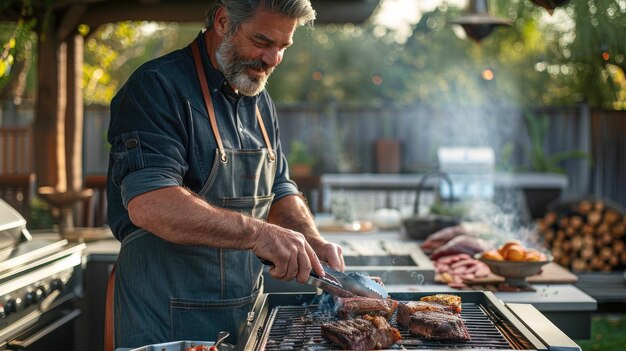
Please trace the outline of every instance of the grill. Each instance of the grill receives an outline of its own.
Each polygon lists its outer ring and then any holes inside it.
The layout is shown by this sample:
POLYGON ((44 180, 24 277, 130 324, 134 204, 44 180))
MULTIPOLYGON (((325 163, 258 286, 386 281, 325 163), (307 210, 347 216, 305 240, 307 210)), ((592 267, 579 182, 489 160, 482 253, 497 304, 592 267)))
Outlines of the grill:
POLYGON ((31 235, 26 228, 26 220, 15 210, 0 199, 0 349, 40 350, 50 348, 50 345, 68 345, 67 340, 72 340, 75 320, 82 314, 77 304, 82 292, 82 253, 85 248, 85 243, 70 243, 66 240, 62 240, 55 234, 49 237, 44 234, 31 235))
MULTIPOLYGON (((241 336, 237 349, 265 351, 284 350, 309 350, 313 351, 338 350, 338 347, 321 336, 320 323, 337 319, 333 311, 333 304, 328 295, 300 294, 265 294, 257 303, 255 310, 241 336)), ((462 317, 470 333, 471 340, 467 342, 452 342, 427 340, 410 334, 407 329, 397 324, 394 315, 389 322, 400 331, 403 339, 390 349, 394 350, 437 350, 441 349, 470 350, 581 350, 570 340, 570 344, 549 345, 550 339, 541 340, 526 325, 532 325, 534 316, 522 323, 521 319, 515 315, 490 292, 469 291, 454 293, 462 298, 462 317)), ((398 293, 390 296, 400 302, 418 300, 423 296, 430 295, 435 293, 398 293)))

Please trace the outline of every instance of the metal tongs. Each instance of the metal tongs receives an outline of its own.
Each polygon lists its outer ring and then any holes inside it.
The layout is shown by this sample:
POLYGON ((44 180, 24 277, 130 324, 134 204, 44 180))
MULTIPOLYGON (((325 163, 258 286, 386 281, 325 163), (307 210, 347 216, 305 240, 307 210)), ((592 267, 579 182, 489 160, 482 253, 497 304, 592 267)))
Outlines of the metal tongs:
MULTIPOLYGON (((335 296, 340 297, 350 297, 359 296, 378 299, 387 299, 388 294, 382 285, 373 280, 369 277, 363 274, 355 272, 344 273, 336 270, 327 265, 325 262, 321 262, 323 268, 325 272, 325 277, 319 277, 315 271, 311 270, 307 284, 314 286, 335 296)), ((275 266, 272 262, 259 257, 262 263, 269 266, 275 266)))
POLYGON ((358 296, 379 299, 387 299, 388 294, 384 287, 366 275, 356 272, 352 272, 346 273, 335 270, 323 262, 321 262, 326 274, 324 277, 320 277, 312 269, 307 283, 338 297, 351 297, 358 296))

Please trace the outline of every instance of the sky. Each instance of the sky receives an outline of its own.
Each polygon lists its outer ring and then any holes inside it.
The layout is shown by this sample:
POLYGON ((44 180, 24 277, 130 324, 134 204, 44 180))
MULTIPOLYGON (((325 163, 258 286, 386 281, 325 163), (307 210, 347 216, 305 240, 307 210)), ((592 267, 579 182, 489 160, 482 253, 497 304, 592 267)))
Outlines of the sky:
POLYGON ((432 11, 436 7, 445 4, 452 6, 462 7, 466 6, 467 0, 382 0, 374 18, 374 22, 396 30, 399 37, 408 37, 410 34, 410 25, 418 22, 424 12, 432 11))

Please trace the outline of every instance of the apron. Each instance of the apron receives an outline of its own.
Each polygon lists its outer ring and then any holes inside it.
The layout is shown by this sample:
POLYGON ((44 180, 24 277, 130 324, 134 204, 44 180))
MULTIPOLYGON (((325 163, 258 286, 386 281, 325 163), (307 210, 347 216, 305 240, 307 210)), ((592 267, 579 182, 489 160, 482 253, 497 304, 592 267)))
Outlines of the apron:
MULTIPOLYGON (((227 342, 234 344, 262 287, 262 265, 252 251, 218 249, 202 246, 180 245, 166 241, 141 228, 123 240, 118 258, 114 294, 115 344, 119 347, 134 347, 150 344, 181 340, 214 341, 219 331, 231 332, 227 342)), ((213 133, 218 147, 209 177, 198 195, 214 206, 230 209, 260 219, 266 219, 274 196, 271 191, 274 180, 276 166, 275 157, 257 105, 256 113, 267 148, 255 149, 230 149, 224 148, 217 126, 213 107, 200 57, 198 44, 195 40, 191 45, 195 63, 213 133)))

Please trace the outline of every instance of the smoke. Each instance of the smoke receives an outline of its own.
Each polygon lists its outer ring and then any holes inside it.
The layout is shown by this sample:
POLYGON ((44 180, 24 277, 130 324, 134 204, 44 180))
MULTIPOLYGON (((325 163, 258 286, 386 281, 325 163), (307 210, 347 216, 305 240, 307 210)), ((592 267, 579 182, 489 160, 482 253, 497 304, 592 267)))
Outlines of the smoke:
POLYGON ((526 247, 539 248, 543 248, 542 240, 535 225, 530 217, 524 195, 521 190, 515 189, 510 189, 498 191, 492 201, 474 201, 468 202, 467 206, 466 219, 472 222, 481 224, 473 227, 469 225, 470 229, 473 233, 490 240, 497 246, 508 240, 516 239, 522 242, 526 247))

